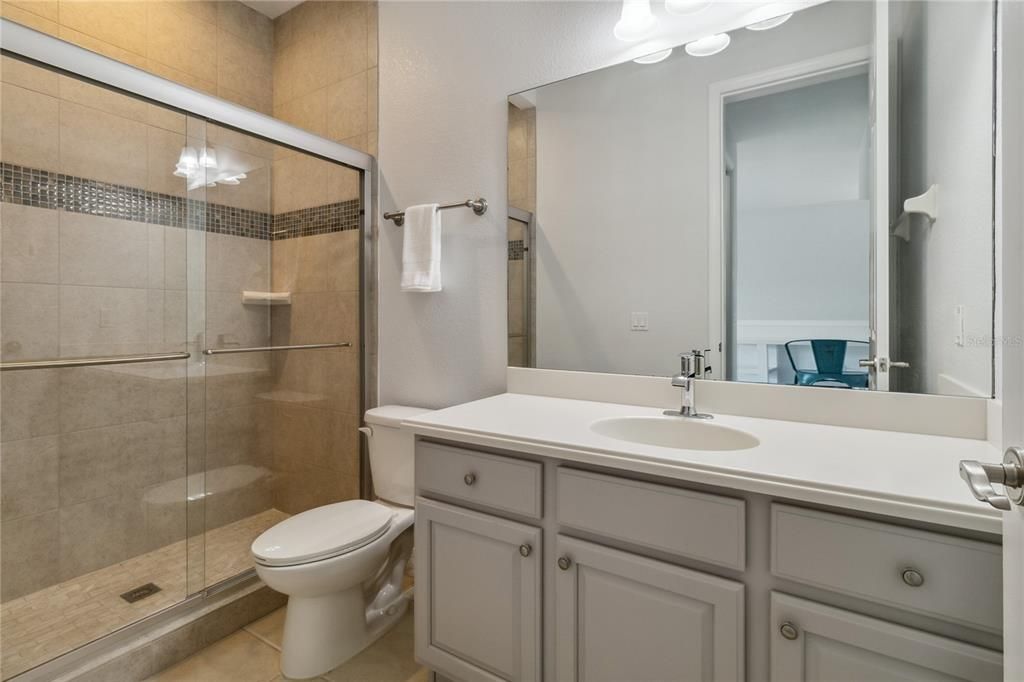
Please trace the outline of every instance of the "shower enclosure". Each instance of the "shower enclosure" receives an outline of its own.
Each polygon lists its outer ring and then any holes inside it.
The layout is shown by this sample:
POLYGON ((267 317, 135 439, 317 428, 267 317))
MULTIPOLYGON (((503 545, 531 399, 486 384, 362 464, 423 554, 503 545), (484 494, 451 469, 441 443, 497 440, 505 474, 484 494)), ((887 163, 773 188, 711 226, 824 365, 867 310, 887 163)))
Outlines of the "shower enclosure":
POLYGON ((0 629, 2 678, 7 679, 167 610, 195 605, 223 586, 251 578, 250 543, 259 533, 292 513, 361 495, 360 416, 364 406, 365 249, 368 242, 371 157, 3 20, 0 237, 0 499, 0 629))

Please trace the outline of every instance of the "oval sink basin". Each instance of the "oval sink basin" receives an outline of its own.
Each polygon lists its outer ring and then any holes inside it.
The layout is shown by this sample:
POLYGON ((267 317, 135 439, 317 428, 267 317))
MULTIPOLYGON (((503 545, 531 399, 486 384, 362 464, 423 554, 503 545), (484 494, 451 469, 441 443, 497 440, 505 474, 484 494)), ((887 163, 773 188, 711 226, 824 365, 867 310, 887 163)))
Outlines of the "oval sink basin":
POLYGON ((759 445, 759 440, 751 434, 728 427, 721 426, 707 421, 670 417, 626 417, 605 419, 594 422, 590 427, 595 433, 611 438, 640 444, 682 449, 716 451, 730 451, 748 449, 759 445))

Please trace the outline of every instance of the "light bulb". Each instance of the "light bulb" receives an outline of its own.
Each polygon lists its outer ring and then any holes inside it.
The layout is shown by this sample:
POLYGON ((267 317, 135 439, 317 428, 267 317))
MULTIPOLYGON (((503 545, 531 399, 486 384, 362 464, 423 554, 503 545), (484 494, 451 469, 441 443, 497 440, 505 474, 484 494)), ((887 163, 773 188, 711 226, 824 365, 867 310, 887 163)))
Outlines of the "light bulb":
POLYGON ((761 31, 771 29, 781 25, 790 19, 793 15, 793 13, 789 13, 780 16, 757 22, 747 25, 746 28, 753 31, 761 31))
POLYGON ((614 36, 621 41, 634 42, 646 38, 652 31, 656 24, 656 20, 651 10, 650 0, 624 0, 620 19, 616 24, 613 31, 614 36))
POLYGON ((637 58, 633 60, 635 63, 648 65, 658 63, 664 60, 672 54, 673 50, 671 47, 667 49, 656 52, 637 58))
POLYGON ((712 0, 665 0, 665 8, 667 12, 677 15, 688 15, 695 14, 707 8, 712 4, 712 0))
POLYGON ((684 48, 689 55, 697 57, 702 57, 711 56, 724 50, 729 46, 731 39, 729 35, 725 33, 721 33, 702 38, 686 44, 684 48))

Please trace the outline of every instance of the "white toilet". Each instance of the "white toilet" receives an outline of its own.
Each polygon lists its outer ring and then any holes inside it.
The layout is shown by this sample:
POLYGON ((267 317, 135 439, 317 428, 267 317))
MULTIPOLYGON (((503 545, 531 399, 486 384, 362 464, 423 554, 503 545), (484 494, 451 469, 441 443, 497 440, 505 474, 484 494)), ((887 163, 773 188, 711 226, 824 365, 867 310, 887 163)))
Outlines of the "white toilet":
POLYGON ((371 473, 378 501, 354 500, 319 507, 290 517, 261 534, 251 546, 258 576, 271 588, 288 596, 281 660, 282 674, 292 678, 311 678, 333 669, 373 642, 401 618, 409 604, 402 594, 402 581, 412 550, 412 536, 414 493, 414 438, 399 427, 402 421, 430 410, 399 406, 381 406, 365 412, 366 427, 359 429, 368 436, 371 473))

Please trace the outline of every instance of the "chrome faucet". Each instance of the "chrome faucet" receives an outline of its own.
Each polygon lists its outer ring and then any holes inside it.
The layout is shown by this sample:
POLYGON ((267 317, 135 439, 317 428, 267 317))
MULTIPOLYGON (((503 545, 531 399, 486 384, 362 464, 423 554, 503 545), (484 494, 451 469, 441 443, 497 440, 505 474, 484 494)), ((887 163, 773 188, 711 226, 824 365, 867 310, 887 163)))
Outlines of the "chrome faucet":
POLYGON ((707 372, 711 371, 711 367, 705 365, 705 358, 704 353, 709 351, 694 350, 689 353, 680 354, 681 369, 679 374, 672 377, 671 382, 672 386, 683 389, 681 408, 677 411, 673 410, 664 410, 665 415, 699 419, 713 419, 712 415, 698 412, 695 405, 694 390, 694 383, 696 379, 702 379, 707 372))

